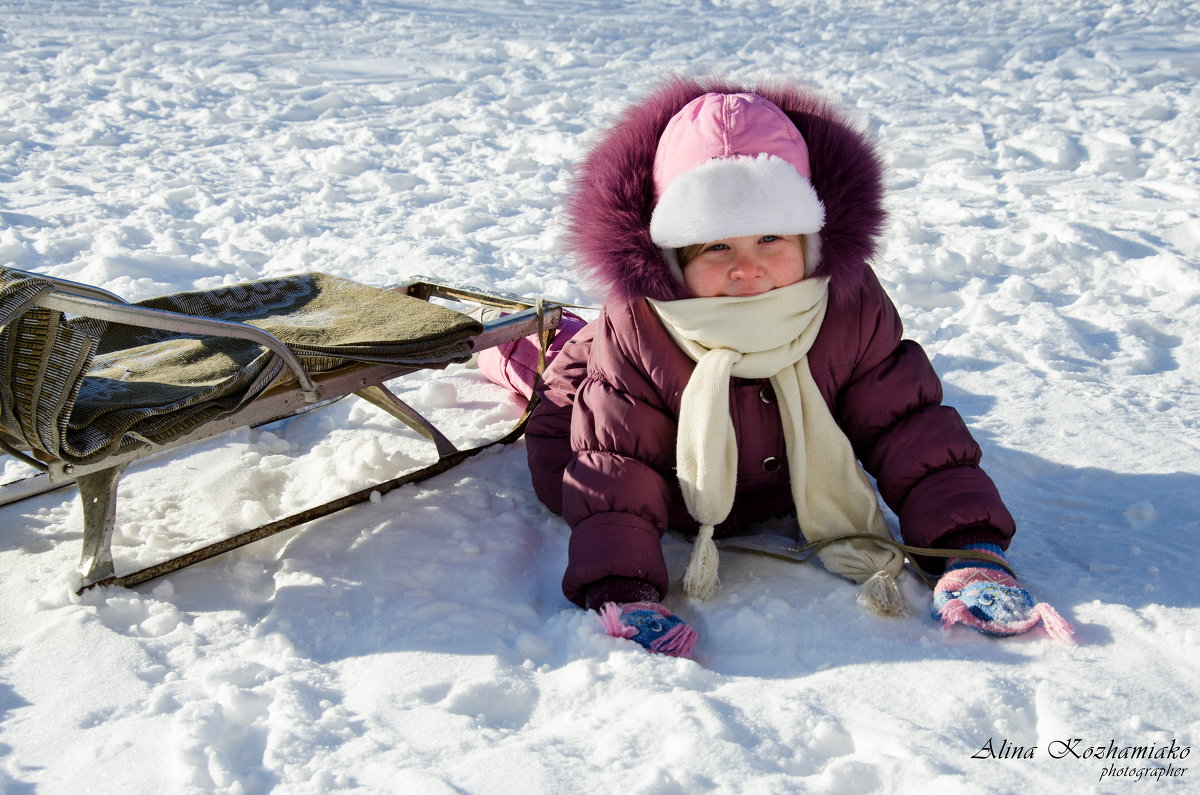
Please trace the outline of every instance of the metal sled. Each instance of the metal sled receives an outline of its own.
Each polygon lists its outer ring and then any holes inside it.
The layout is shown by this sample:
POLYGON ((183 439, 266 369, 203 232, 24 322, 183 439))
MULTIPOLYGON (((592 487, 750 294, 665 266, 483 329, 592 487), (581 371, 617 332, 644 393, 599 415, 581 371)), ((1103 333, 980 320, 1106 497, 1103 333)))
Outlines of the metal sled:
POLYGON ((84 535, 80 567, 84 588, 110 584, 132 586, 364 501, 372 495, 436 475, 484 449, 519 438, 529 412, 505 437, 462 451, 424 417, 390 391, 384 383, 417 371, 463 361, 478 351, 537 334, 544 350, 561 318, 562 307, 540 301, 418 280, 382 290, 315 273, 129 304, 114 294, 91 286, 0 267, 0 449, 39 470, 39 474, 0 486, 0 506, 75 483, 83 503, 84 535), (255 427, 324 406, 352 393, 401 420, 433 443, 439 457, 435 463, 333 501, 222 540, 151 567, 117 576, 110 545, 116 525, 117 488, 123 471, 134 461, 242 427, 255 427), (322 300, 346 307, 339 339, 323 340, 320 320, 331 313, 322 300), (211 358, 219 375, 181 375, 177 362, 211 358), (447 306, 450 302, 468 311, 471 304, 507 313, 483 322, 447 306), (158 381, 153 366, 164 359, 179 382, 158 381), (166 398, 165 408, 144 397, 146 391, 166 398), (213 311, 229 314, 233 319, 214 319, 213 311))

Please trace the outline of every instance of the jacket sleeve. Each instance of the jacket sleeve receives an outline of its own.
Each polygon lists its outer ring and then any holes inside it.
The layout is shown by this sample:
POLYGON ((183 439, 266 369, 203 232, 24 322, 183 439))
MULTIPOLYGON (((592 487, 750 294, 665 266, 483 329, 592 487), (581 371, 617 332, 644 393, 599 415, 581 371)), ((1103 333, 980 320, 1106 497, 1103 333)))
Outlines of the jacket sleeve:
POLYGON ((622 307, 614 312, 625 312, 617 331, 608 310, 598 319, 586 372, 576 393, 570 422, 570 455, 562 481, 562 509, 572 532, 562 590, 568 599, 583 606, 589 586, 607 578, 618 577, 647 582, 665 596, 670 581, 660 542, 666 529, 670 496, 668 481, 674 461, 675 420, 640 360, 635 317, 622 307))
MULTIPOLYGON (((901 532, 906 543, 925 547, 958 548, 975 541, 988 541, 1006 548, 1016 527, 991 478, 980 468, 981 450, 955 409, 942 404, 942 386, 924 350, 916 342, 902 339, 902 326, 897 310, 872 273, 863 291, 858 313, 858 358, 835 397, 835 413, 865 469, 875 477, 883 500, 899 516, 901 532)), ((940 568, 941 562, 925 561, 930 568, 940 568)))
POLYGON ((540 500, 554 513, 563 514, 562 488, 564 472, 573 455, 570 440, 571 417, 577 392, 587 373, 587 367, 596 326, 594 322, 585 326, 566 343, 547 368, 538 390, 539 401, 527 425, 525 436, 528 462, 534 491, 540 500))

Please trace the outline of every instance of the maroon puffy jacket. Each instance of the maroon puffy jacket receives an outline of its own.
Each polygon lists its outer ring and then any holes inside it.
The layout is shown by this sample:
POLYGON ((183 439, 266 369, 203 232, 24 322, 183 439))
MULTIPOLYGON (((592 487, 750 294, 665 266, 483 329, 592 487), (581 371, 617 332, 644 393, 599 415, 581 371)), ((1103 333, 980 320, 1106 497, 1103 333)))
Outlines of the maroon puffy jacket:
MULTIPOLYGON (((677 109, 707 91, 736 92, 744 87, 676 79, 624 115, 581 166, 571 201, 571 241, 580 259, 611 287, 602 316, 566 344, 547 372, 540 402, 527 429, 527 448, 535 491, 548 508, 566 517, 572 531, 563 591, 575 603, 585 605, 589 588, 604 582, 606 592, 644 598, 646 584, 665 597, 669 580, 660 541, 667 527, 694 531, 697 525, 685 508, 674 471, 679 402, 695 364, 674 343, 643 298, 665 300, 692 297, 670 272, 647 230, 654 199, 650 171, 659 134, 677 109)), ((906 544, 951 548, 982 540, 1006 547, 1015 527, 990 478, 979 468, 980 450, 956 411, 941 404, 942 387, 922 347, 901 337, 901 320, 868 264, 884 219, 879 159, 870 143, 821 101, 788 87, 752 88, 782 108, 802 132, 809 146, 813 184, 827 211, 817 276, 830 276, 830 308, 808 357, 811 372, 833 414, 888 505, 897 513, 906 544)), ((793 508, 779 411, 767 380, 732 379, 731 410, 739 453, 736 498, 730 517, 717 528, 717 536, 793 508)))

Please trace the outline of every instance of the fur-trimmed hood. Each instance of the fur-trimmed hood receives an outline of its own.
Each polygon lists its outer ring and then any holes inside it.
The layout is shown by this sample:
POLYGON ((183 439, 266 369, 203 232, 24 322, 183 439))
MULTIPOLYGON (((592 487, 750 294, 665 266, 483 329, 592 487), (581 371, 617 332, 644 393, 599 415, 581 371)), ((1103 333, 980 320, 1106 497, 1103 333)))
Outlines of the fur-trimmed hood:
POLYGON ((648 232, 654 204, 653 163, 659 139, 670 118, 690 101, 705 93, 756 93, 777 105, 799 129, 808 145, 813 186, 825 208, 825 224, 821 232, 820 264, 814 276, 830 276, 831 303, 836 306, 851 298, 862 285, 884 224, 882 166, 874 142, 851 126, 837 109, 821 97, 787 84, 761 84, 750 88, 715 79, 701 81, 674 76, 643 101, 627 109, 582 162, 574 180, 568 208, 569 246, 589 269, 609 287, 609 299, 624 302, 647 297, 662 301, 694 297, 676 278, 648 232))

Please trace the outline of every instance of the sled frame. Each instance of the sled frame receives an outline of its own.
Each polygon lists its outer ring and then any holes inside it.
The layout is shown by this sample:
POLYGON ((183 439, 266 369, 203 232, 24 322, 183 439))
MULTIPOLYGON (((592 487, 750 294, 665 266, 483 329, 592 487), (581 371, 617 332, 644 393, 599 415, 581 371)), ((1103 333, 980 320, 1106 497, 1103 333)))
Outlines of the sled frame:
MULTIPOLYGON (((271 389, 236 410, 163 443, 148 445, 84 465, 56 460, 41 451, 27 451, 19 440, 0 432, 0 449, 40 471, 36 474, 0 486, 0 507, 75 484, 83 509, 84 535, 79 569, 82 576, 81 592, 101 584, 131 587, 371 499, 375 495, 432 477, 494 445, 511 443, 520 437, 537 398, 531 399, 520 421, 505 436, 463 451, 421 413, 394 394, 386 383, 429 367, 365 362, 352 363, 329 372, 307 373, 288 347, 269 333, 245 324, 194 317, 133 306, 109 292, 87 285, 55 279, 58 292, 37 302, 44 307, 106 320, 173 331, 251 339, 278 354, 297 381, 271 389), (117 524, 117 495, 121 477, 130 464, 244 427, 258 427, 327 406, 353 393, 407 425, 432 443, 439 458, 433 464, 128 574, 117 575, 111 547, 117 524)), ((390 288, 422 300, 440 299, 458 303, 470 303, 508 313, 483 322, 483 330, 473 338, 472 354, 537 334, 543 355, 563 314, 561 305, 492 291, 449 285, 421 277, 390 288)))

